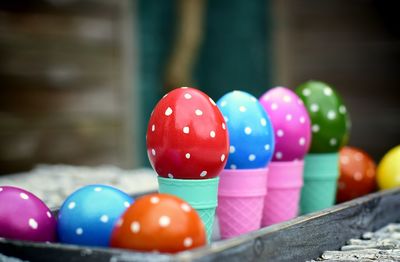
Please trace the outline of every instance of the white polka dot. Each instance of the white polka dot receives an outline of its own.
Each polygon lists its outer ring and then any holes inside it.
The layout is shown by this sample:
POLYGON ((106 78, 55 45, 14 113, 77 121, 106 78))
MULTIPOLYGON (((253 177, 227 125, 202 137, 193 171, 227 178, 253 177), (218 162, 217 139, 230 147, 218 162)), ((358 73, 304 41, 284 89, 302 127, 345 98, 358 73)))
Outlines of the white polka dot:
POLYGON ((279 137, 283 137, 284 135, 284 131, 280 129, 278 130, 277 131, 277 136, 279 137))
POLYGON ((300 123, 304 124, 305 122, 305 117, 300 117, 299 120, 300 123))
POLYGON ((0 192, 4 191, 2 190, 4 189, 0 187, 0 192))
POLYGON ((153 133, 155 130, 155 125, 153 124, 151 129, 153 133))
POLYGON ((165 227, 169 226, 171 221, 170 217, 164 215, 160 217, 159 220, 159 224, 161 227, 165 227))
POLYGON ((247 110, 245 106, 240 106, 239 109, 240 112, 245 112, 247 110))
POLYGON ((335 138, 331 138, 329 142, 331 146, 335 146, 337 144, 337 140, 335 138))
POLYGON ((283 155, 282 152, 276 152, 276 154, 275 155, 277 159, 281 159, 283 155))
POLYGON ((323 91, 326 96, 331 96, 332 94, 332 89, 328 87, 327 87, 323 89, 323 91))
POLYGON ((82 235, 83 233, 83 229, 79 227, 80 228, 77 228, 75 232, 77 236, 78 235, 82 235))
POLYGON ((101 187, 98 187, 94 188, 95 193, 96 192, 98 192, 102 191, 102 188, 101 187))
POLYGON ((278 105, 276 103, 272 103, 271 106, 272 111, 273 110, 277 110, 278 109, 278 105))
POLYGON ((169 107, 168 107, 165 112, 166 117, 167 116, 170 116, 173 112, 173 110, 169 107))
POLYGON ((222 154, 220 158, 220 159, 222 163, 225 159, 225 154, 222 154))
POLYGON ((48 217, 49 218, 53 217, 52 216, 50 212, 48 211, 47 210, 46 214, 48 217))
POLYGON ((186 212, 190 212, 191 211, 191 207, 187 204, 186 203, 182 203, 181 205, 181 209, 186 212))
POLYGON ((188 237, 186 237, 183 242, 184 247, 191 247, 193 243, 193 242, 192 238, 188 237))
POLYGON ((126 201, 125 200, 124 205, 127 209, 130 205, 130 203, 126 201))
POLYGON ((334 111, 330 110, 327 115, 327 118, 330 120, 332 120, 336 118, 336 113, 334 111))
POLYGON ((174 178, 173 174, 169 173, 168 174, 169 179, 170 178, 174 178))
POLYGON ((287 114, 285 118, 286 118, 287 121, 291 121, 292 119, 292 115, 291 114, 287 114))
POLYGON ((267 95, 263 97, 263 100, 268 101, 270 97, 271 96, 267 95))
POLYGON ((345 114, 346 112, 347 111, 345 106, 344 105, 340 105, 339 107, 339 111, 341 114, 345 114))
POLYGON ((191 99, 192 97, 192 95, 188 93, 187 93, 184 95, 185 99, 191 99))
POLYGON ((234 153, 235 151, 235 147, 231 145, 230 148, 230 153, 234 153))
POLYGON ((150 201, 152 204, 156 204, 160 202, 160 201, 159 197, 155 196, 152 196, 150 199, 150 201))
POLYGON ((210 137, 214 138, 215 136, 215 131, 210 131, 210 137))
POLYGON ((38 224, 36 220, 32 218, 30 218, 28 222, 28 223, 30 227, 31 228, 36 230, 38 228, 38 224))
POLYGON ((319 132, 320 128, 318 124, 314 124, 313 126, 312 124, 312 132, 316 133, 319 132))
POLYGON ((190 155, 191 157, 190 153, 186 153, 185 157, 187 158, 185 159, 190 159, 190 155))
POLYGON ((349 157, 347 156, 342 156, 340 159, 341 164, 346 165, 349 163, 349 157))
POLYGON ((221 101, 220 105, 221 107, 225 107, 227 103, 224 99, 223 101, 221 101))
POLYGON ((70 202, 68 205, 68 209, 72 209, 75 208, 76 204, 75 202, 70 202))
POLYGON ((306 139, 303 137, 302 136, 299 140, 299 145, 304 146, 306 142, 306 139))
POLYGON ((226 127, 225 123, 222 123, 222 129, 225 130, 226 128, 226 127))
POLYGON ((203 171, 200 173, 200 177, 203 177, 207 175, 207 171, 203 171))
POLYGON ((268 144, 267 143, 264 147, 264 148, 266 151, 270 150, 270 145, 268 144))
POLYGON ((189 134, 189 126, 188 128, 187 126, 183 128, 183 133, 188 134, 189 134))
POLYGON ((252 133, 252 129, 250 127, 246 127, 244 130, 245 134, 250 135, 252 133))
POLYGON ((291 97, 286 95, 286 96, 283 97, 283 101, 287 103, 290 103, 291 101, 291 97))
POLYGON ((304 96, 308 96, 312 93, 311 92, 309 89, 305 88, 306 89, 303 89, 302 93, 304 96))
POLYGON ((238 167, 236 165, 232 164, 230 165, 230 169, 236 169, 238 167))
POLYGON ((228 122, 228 118, 226 116, 222 117, 224 118, 225 122, 228 122))
POLYGON ((20 193, 19 195, 21 196, 19 197, 25 200, 29 199, 29 196, 28 195, 24 193, 20 193))
POLYGON ((318 112, 319 108, 318 104, 313 103, 312 105, 311 103, 310 110, 313 112, 318 112))
POLYGON ((360 172, 355 172, 353 176, 356 181, 361 181, 362 179, 362 173, 360 172))
POLYGON ((261 118, 260 121, 260 122, 262 126, 266 126, 267 123, 265 118, 261 118))
POLYGON ((213 99, 209 98, 209 100, 215 107, 216 105, 216 104, 213 99))
POLYGON ((137 221, 133 221, 131 224, 130 228, 132 233, 136 234, 137 233, 140 231, 140 227, 141 227, 139 222, 137 221))
POLYGON ((151 149, 152 155, 155 156, 156 154, 156 153, 155 149, 151 149))
POLYGON ((107 215, 103 215, 100 217, 100 221, 104 223, 107 223, 109 221, 109 217, 107 215))
POLYGON ((203 112, 201 110, 197 109, 196 108, 195 113, 198 117, 199 116, 203 115, 203 112))
POLYGON ((250 162, 251 161, 253 161, 257 158, 256 157, 254 154, 250 154, 248 158, 250 162))

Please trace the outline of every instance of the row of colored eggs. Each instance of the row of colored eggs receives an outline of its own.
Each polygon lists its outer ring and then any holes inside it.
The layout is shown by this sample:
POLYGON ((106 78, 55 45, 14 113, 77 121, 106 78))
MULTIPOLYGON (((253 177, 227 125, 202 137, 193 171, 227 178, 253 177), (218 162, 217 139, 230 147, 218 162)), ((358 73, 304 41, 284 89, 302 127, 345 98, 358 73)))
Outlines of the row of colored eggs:
MULTIPOLYGON (((189 204, 174 196, 163 194, 151 194, 134 200, 125 193, 113 187, 102 185, 90 185, 81 188, 73 193, 66 199, 58 212, 57 220, 47 206, 35 195, 23 189, 9 186, 0 186, 0 237, 22 240, 54 242, 58 240, 63 243, 91 246, 108 246, 145 251, 176 252, 201 246, 207 244, 204 227, 197 213, 189 204)), ((364 151, 346 146, 340 153, 341 176, 339 180, 338 199, 341 202, 368 193, 374 189, 375 163, 364 151)), ((400 145, 386 154, 379 164, 377 176, 379 187, 384 189, 399 186, 400 170, 400 145)))
POLYGON ((140 197, 134 201, 129 195, 113 187, 104 185, 89 185, 79 189, 70 195, 65 201, 58 212, 57 219, 45 204, 32 193, 17 187, 5 186, 0 186, 0 237, 17 240, 44 242, 56 242, 79 245, 123 248, 144 251, 176 252, 205 245, 207 241, 204 226, 198 214, 189 204, 177 197, 166 194, 151 194, 140 197))
POLYGON ((147 137, 148 156, 153 167, 158 174, 163 177, 186 179, 204 179, 216 177, 224 169, 248 169, 263 168, 271 161, 285 161, 302 160, 308 151, 317 153, 324 152, 336 152, 348 141, 349 119, 346 108, 343 104, 341 99, 333 88, 323 82, 310 81, 298 87, 295 93, 288 88, 280 87, 273 88, 264 94, 259 100, 250 94, 242 91, 233 91, 223 96, 216 103, 204 93, 192 88, 178 88, 167 94, 157 105, 152 113, 148 126, 147 137))

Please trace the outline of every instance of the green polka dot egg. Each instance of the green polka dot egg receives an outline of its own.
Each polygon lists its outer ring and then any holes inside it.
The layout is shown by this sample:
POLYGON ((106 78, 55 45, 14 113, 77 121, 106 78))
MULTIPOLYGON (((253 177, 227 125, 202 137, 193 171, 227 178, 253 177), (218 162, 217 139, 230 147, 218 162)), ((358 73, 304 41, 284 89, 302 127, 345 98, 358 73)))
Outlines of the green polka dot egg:
POLYGON ((300 85, 296 90, 297 95, 302 99, 309 113, 312 124, 312 141, 310 151, 310 153, 323 153, 336 152, 348 142, 350 125, 350 120, 345 106, 341 98, 333 88, 324 82, 316 81, 309 81, 300 85))

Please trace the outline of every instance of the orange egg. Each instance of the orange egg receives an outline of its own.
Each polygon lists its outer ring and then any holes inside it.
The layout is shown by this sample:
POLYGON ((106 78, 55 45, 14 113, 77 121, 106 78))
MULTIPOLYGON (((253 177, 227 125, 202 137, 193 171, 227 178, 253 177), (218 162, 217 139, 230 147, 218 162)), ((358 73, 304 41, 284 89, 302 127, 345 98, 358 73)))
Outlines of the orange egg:
POLYGON ((376 164, 367 153, 359 149, 352 147, 344 147, 339 151, 340 165, 340 176, 338 181, 337 198, 337 202, 344 202, 364 195, 373 192, 376 188, 376 183, 375 179, 376 173, 376 164))
POLYGON ((111 239, 111 246, 119 248, 132 249, 142 251, 153 251, 173 253, 202 246, 207 243, 205 228, 201 219, 197 213, 189 204, 177 197, 166 194, 150 194, 136 200, 134 204, 129 207, 116 224, 111 239))

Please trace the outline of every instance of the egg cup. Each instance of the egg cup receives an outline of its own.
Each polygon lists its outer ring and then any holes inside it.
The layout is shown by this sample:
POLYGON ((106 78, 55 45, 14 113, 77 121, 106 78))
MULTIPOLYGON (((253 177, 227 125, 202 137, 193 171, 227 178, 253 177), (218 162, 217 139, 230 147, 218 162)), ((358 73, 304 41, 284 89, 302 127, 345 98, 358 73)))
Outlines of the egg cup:
POLYGON ((240 235, 246 233, 260 229, 265 196, 267 193, 267 185, 266 187, 268 170, 267 168, 260 168, 258 169, 235 169, 237 170, 227 169, 223 170, 220 175, 220 183, 218 193, 218 202, 217 213, 219 221, 220 233, 222 239, 232 238, 240 235))
POLYGON ((335 202, 337 182, 339 175, 339 155, 336 151, 335 153, 310 153, 305 157, 304 178, 304 185, 302 189, 300 205, 301 214, 305 214, 324 209, 333 206, 335 202))
POLYGON ((159 192, 171 194, 181 198, 187 202, 197 211, 205 226, 208 240, 210 243, 212 234, 215 214, 215 211, 218 204, 217 194, 218 190, 219 177, 208 179, 176 179, 166 178, 158 176, 159 192))
POLYGON ((267 187, 268 194, 265 196, 263 216, 261 226, 268 226, 295 218, 298 215, 301 190, 303 183, 303 171, 304 163, 301 159, 297 161, 293 161, 271 162, 269 165, 269 169, 267 187))

